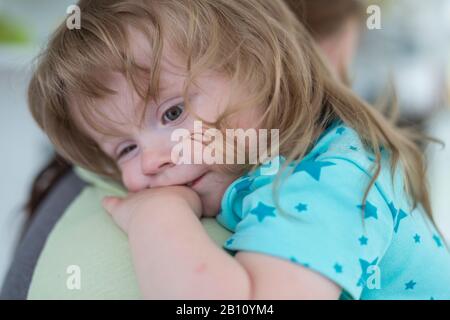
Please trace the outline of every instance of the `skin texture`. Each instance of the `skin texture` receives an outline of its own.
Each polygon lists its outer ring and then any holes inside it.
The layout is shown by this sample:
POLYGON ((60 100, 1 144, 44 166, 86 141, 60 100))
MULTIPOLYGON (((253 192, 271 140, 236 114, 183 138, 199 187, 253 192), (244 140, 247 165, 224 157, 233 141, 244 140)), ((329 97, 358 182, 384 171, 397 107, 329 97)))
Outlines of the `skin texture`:
MULTIPOLYGON (((234 258, 215 245, 202 227, 199 218, 203 216, 216 216, 223 194, 231 182, 237 178, 220 173, 211 165, 181 165, 171 162, 171 149, 175 142, 170 141, 170 133, 177 128, 193 129, 194 117, 184 112, 174 121, 163 121, 165 112, 182 101, 181 96, 184 80, 183 69, 174 67, 174 63, 163 63, 162 86, 171 89, 161 93, 160 101, 152 101, 142 125, 136 118, 136 107, 139 103, 139 97, 120 74, 111 74, 107 84, 118 93, 100 101, 98 107, 108 112, 110 119, 96 119, 123 133, 115 138, 98 133, 84 124, 84 129, 100 146, 107 154, 116 159, 122 174, 123 182, 131 193, 125 198, 108 197, 104 199, 103 206, 122 230, 128 234, 134 265, 143 297, 150 299, 338 299, 341 290, 336 284, 324 277, 297 264, 266 255, 248 252, 239 252, 234 258), (208 173, 195 185, 187 188, 186 184, 205 173, 208 173)), ((231 92, 226 78, 210 72, 201 76, 197 82, 198 86, 190 92, 191 100, 195 113, 205 120, 215 120, 227 107, 227 102, 243 99, 245 90, 231 92)), ((250 128, 259 109, 242 111, 231 122, 235 128, 250 128)), ((135 47, 136 56, 144 59, 147 48, 135 47)), ((177 61, 166 50, 163 54, 166 62, 177 61)), ((133 43, 146 43, 135 34, 133 43)), ((80 115, 80 126, 83 121, 80 115)))

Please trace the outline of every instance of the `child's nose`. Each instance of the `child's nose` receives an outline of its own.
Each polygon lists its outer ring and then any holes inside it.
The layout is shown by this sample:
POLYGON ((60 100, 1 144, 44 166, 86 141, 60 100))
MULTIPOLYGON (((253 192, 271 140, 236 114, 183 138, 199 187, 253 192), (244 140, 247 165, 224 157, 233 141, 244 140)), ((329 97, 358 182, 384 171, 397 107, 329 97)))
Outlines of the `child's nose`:
POLYGON ((168 168, 174 165, 171 161, 170 158, 163 154, 150 151, 151 150, 147 150, 143 152, 141 160, 141 166, 143 174, 148 175, 153 175, 159 173, 168 168))

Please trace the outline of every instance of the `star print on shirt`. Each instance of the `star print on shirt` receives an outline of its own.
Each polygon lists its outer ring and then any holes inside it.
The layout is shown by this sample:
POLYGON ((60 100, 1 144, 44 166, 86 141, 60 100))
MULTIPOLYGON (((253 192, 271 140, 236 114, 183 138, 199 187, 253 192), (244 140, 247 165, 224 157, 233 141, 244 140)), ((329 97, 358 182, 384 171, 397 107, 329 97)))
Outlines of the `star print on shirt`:
POLYGON ((391 201, 388 206, 391 212, 393 220, 394 220, 394 232, 397 233, 400 225, 401 220, 407 217, 408 215, 406 212, 401 209, 399 210, 395 207, 394 203, 391 201))
POLYGON ((277 215, 273 212, 275 211, 275 207, 268 206, 261 202, 259 202, 256 208, 252 209, 250 212, 250 214, 252 214, 256 215, 259 222, 262 222, 265 218, 270 217, 274 217, 277 215))
POLYGON ((333 268, 334 268, 336 273, 341 273, 343 272, 343 268, 342 265, 341 265, 337 263, 336 263, 333 268))
POLYGON ((360 243, 361 246, 366 245, 367 245, 368 241, 368 238, 363 235, 364 236, 362 236, 358 239, 360 243))
POLYGON ((372 218, 377 219, 378 219, 377 211, 377 207, 376 207, 371 203, 368 201, 367 200, 365 206, 363 205, 358 205, 357 208, 365 210, 364 211, 364 219, 372 218))
POLYGON ((416 234, 415 234, 414 238, 413 236, 415 243, 420 243, 421 238, 420 235, 416 234))
POLYGON ((410 282, 405 283, 405 290, 413 290, 415 286, 417 283, 412 280, 408 281, 410 282))
POLYGON ((336 130, 336 134, 342 135, 345 130, 345 128, 341 127, 340 127, 336 130))
POLYGON ((307 205, 308 204, 301 203, 297 203, 299 204, 295 207, 298 212, 308 211, 306 210, 308 210, 307 205))
POLYGON ((308 173, 311 177, 317 181, 321 180, 320 179, 321 172, 322 168, 336 165, 335 163, 327 161, 323 161, 305 160, 301 162, 294 168, 293 174, 304 171, 304 172, 308 173))

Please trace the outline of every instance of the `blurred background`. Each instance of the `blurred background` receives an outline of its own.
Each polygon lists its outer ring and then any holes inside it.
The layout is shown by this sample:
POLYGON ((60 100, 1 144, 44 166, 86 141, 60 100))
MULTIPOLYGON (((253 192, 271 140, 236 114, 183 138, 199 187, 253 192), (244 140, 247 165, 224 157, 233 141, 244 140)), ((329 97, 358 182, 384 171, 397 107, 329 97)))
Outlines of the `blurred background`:
MULTIPOLYGON (((372 1, 365 1, 365 7, 373 3, 381 6, 381 29, 369 30, 365 28, 358 51, 350 73, 355 91, 365 99, 374 102, 385 94, 389 84, 394 84, 400 105, 402 122, 416 125, 424 131, 450 145, 450 0, 384 0, 372 1)), ((66 8, 75 2, 66 0, 0 0, 0 148, 1 152, 0 167, 2 171, 0 186, 0 287, 26 218, 23 207, 28 196, 33 178, 52 156, 52 149, 46 138, 33 122, 27 108, 26 91, 32 68, 32 63, 47 40, 50 33, 60 22, 66 20, 66 8)), ((450 242, 450 148, 434 145, 424 149, 429 160, 429 177, 436 220, 447 241, 450 242)))
POLYGON ((1 173, 0 192, 0 284, 1 284, 8 266, 25 220, 23 207, 27 198, 33 178, 46 163, 51 155, 52 149, 46 138, 34 123, 27 109, 26 91, 32 68, 32 62, 46 41, 50 32, 66 17, 66 8, 75 1, 63 0, 0 0, 0 148, 1 152, 0 163, 1 173))

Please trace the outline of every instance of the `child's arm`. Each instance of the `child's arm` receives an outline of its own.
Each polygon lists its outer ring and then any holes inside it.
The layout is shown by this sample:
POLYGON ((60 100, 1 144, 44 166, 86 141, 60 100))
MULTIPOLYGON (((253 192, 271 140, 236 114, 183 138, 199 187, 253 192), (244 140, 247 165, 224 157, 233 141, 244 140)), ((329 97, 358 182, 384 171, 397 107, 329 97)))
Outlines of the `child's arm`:
POLYGON ((308 298, 337 299, 340 293, 340 288, 324 277, 298 265, 262 254, 239 252, 234 258, 218 247, 208 236, 199 220, 201 213, 201 205, 197 195, 190 188, 176 186, 149 190, 130 196, 124 200, 108 199, 103 204, 123 230, 128 233, 135 269, 144 298, 153 299, 300 299, 308 298))

